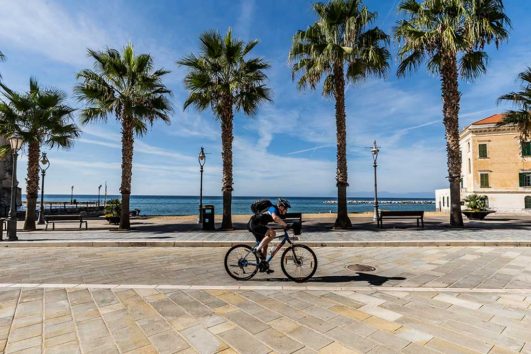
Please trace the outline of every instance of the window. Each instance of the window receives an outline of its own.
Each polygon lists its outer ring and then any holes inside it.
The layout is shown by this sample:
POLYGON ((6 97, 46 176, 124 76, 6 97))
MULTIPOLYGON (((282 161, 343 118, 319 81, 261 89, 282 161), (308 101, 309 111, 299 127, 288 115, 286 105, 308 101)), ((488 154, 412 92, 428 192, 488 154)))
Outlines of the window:
POLYGON ((471 173, 471 161, 469 157, 468 162, 468 173, 471 173))
POLYGON ((467 152, 470 152, 470 142, 468 142, 467 144, 468 150, 467 148, 467 152))
POLYGON ((522 156, 531 156, 531 142, 522 142, 522 156))
POLYGON ((479 158, 488 158, 487 148, 487 144, 479 144, 479 158))
POLYGON ((525 209, 531 209, 531 196, 526 196, 524 200, 525 205, 525 209))
POLYGON ((487 173, 480 173, 480 188, 489 188, 489 174, 487 173))
POLYGON ((531 172, 523 172, 519 174, 519 186, 522 187, 531 187, 531 172))

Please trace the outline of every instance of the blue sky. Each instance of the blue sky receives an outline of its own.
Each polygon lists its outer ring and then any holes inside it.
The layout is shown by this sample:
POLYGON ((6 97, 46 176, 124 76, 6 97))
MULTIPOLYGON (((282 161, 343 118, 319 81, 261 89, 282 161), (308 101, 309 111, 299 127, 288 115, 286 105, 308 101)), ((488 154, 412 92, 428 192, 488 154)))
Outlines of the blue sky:
MULTIPOLYGON (((197 195, 199 176, 197 155, 202 145, 208 154, 205 169, 205 195, 221 195, 221 147, 219 126, 211 111, 181 110, 186 94, 183 84, 184 69, 176 66, 175 61, 197 50, 199 34, 212 29, 225 33, 230 26, 235 36, 245 40, 257 39, 261 42, 252 53, 270 62, 269 85, 273 92, 273 102, 264 104, 253 119, 236 114, 234 150, 234 195, 335 196, 335 141, 334 100, 321 96, 321 90, 299 92, 292 80, 287 56, 293 34, 300 29, 304 29, 315 20, 311 1, 259 0, 132 1, 119 0, 63 1, 24 1, 0 0, 0 49, 8 58, 0 66, 4 84, 16 90, 27 90, 30 75, 35 76, 43 86, 52 86, 65 90, 73 107, 82 107, 72 96, 76 72, 93 65, 86 55, 86 49, 122 48, 127 42, 132 42, 137 53, 149 52, 153 57, 156 66, 172 70, 164 82, 174 91, 171 100, 174 107, 171 126, 157 122, 144 138, 136 140, 133 173, 133 194, 156 195, 197 195)), ((372 194, 372 160, 369 147, 376 138, 381 148, 379 163, 379 188, 383 195, 392 193, 433 196, 433 189, 447 187, 445 143, 442 121, 439 78, 427 72, 424 67, 405 78, 396 78, 397 44, 393 42, 391 69, 385 79, 374 79, 348 86, 346 92, 350 196, 372 194)), ((83 134, 71 150, 52 150, 48 152, 51 165, 46 178, 46 193, 70 193, 70 186, 75 185, 75 194, 96 194, 98 185, 107 182, 110 194, 118 193, 120 182, 120 127, 110 119, 107 124, 101 123, 82 126, 83 134)), ((497 50, 491 47, 487 74, 472 83, 461 82, 461 127, 507 108, 496 104, 497 96, 520 87, 515 76, 531 64, 531 44, 530 1, 505 0, 506 11, 513 24, 510 39, 497 50)), ((398 17, 396 9, 397 0, 366 0, 367 7, 379 14, 376 24, 390 34, 398 17)), ((26 157, 24 152, 17 173, 26 176, 26 157)), ((25 179, 20 177, 20 185, 25 191, 25 179)))

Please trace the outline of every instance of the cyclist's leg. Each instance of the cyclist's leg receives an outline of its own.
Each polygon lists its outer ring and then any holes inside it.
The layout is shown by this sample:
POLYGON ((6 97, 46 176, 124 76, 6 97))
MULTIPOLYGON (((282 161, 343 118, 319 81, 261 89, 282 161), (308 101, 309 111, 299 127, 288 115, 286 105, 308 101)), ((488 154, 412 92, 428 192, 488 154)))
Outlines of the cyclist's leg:
POLYGON ((274 229, 270 228, 268 228, 263 239, 260 243, 258 247, 258 249, 262 251, 264 256, 267 256, 268 244, 276 237, 276 233, 274 229))

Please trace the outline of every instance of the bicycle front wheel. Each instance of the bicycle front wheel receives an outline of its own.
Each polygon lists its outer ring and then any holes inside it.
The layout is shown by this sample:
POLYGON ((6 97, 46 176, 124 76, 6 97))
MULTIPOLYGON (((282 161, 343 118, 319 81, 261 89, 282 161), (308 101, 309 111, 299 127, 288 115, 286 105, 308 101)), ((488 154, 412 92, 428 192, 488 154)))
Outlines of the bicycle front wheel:
POLYGON ((227 253, 224 262, 226 271, 231 277, 237 280, 247 280, 253 277, 258 270, 259 261, 257 255, 253 251, 252 247, 245 245, 234 245, 227 253))
POLYGON ((285 275, 290 279, 296 282, 304 282, 313 276, 317 269, 317 257, 311 248, 305 245, 293 245, 285 250, 281 258, 281 268, 285 275))

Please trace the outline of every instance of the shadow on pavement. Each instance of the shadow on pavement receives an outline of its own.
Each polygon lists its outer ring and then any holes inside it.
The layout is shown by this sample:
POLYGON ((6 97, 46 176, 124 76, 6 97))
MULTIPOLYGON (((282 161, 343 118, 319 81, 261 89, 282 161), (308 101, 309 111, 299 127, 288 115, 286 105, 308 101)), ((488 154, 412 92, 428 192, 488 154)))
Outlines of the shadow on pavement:
MULTIPOLYGON (((406 277, 389 277, 372 274, 358 272, 357 275, 343 275, 323 276, 313 277, 305 283, 337 283, 360 282, 366 282, 371 285, 380 286, 388 281, 393 280, 406 280, 406 277)), ((285 281, 287 282, 291 280, 285 278, 268 278, 266 279, 253 279, 253 281, 285 281)))

